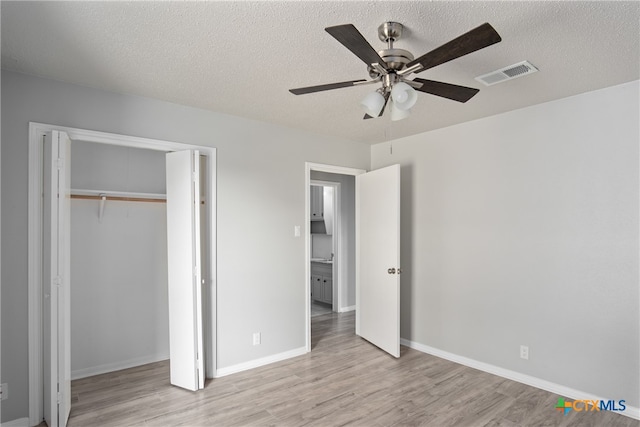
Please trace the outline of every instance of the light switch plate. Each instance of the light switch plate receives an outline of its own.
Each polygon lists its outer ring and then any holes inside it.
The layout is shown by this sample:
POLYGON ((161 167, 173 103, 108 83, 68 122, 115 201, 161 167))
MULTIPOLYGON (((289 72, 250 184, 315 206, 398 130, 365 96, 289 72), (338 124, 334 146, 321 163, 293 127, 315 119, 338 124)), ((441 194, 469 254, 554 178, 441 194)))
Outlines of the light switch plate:
POLYGON ((295 225, 297 226, 294 226, 294 237, 300 237, 301 234, 301 230, 299 225, 295 225))

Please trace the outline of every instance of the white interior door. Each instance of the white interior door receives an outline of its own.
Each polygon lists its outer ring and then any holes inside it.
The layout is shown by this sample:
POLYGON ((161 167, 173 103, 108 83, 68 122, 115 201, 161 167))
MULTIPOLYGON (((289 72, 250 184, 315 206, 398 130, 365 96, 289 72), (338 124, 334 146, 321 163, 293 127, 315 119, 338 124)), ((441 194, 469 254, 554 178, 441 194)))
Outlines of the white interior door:
POLYGON ((46 134, 44 146, 44 175, 46 184, 44 188, 44 199, 43 295, 43 337, 44 399, 44 409, 45 419, 49 427, 65 426, 69 417, 71 406, 70 355, 70 246, 69 241, 70 229, 70 140, 66 132, 52 131, 46 134))
POLYGON ((399 164, 373 171, 356 177, 356 334, 369 341, 395 357, 400 357, 400 168, 399 164))
POLYGON ((168 276, 170 359, 170 378, 171 384, 193 391, 204 388, 202 300, 201 271, 199 182, 200 178, 199 167, 200 163, 199 152, 194 149, 166 154, 167 207, 168 276))

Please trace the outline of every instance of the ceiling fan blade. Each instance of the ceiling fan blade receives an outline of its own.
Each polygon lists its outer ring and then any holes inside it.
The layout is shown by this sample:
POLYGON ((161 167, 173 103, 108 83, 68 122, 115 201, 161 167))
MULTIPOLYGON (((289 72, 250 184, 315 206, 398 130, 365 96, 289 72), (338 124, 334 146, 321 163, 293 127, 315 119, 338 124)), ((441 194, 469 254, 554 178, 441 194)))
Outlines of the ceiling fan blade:
POLYGON ((355 80, 321 85, 299 88, 288 90, 293 94, 298 95, 311 93, 342 88, 354 86, 356 82, 357 83, 367 81, 363 79, 355 80))
POLYGON ((386 69, 386 64, 376 51, 367 41, 352 23, 325 28, 325 30, 348 49, 368 65, 375 63, 377 63, 386 69))
POLYGON ((421 66, 415 72, 420 72, 465 55, 497 43, 501 41, 501 37, 489 23, 485 23, 476 28, 421 56, 410 62, 406 66, 407 69, 417 64, 421 66))
MULTIPOLYGON (((384 94, 384 103, 382 108, 378 116, 374 118, 381 117, 383 115, 387 105, 390 96, 390 92, 388 92, 384 94)), ((371 115, 365 113, 364 117, 363 118, 364 120, 373 118, 375 117, 369 116, 371 115)))
POLYGON ((421 87, 413 86, 416 90, 438 96, 464 103, 466 102, 478 93, 479 89, 451 84, 437 81, 415 78, 412 82, 422 83, 421 87))

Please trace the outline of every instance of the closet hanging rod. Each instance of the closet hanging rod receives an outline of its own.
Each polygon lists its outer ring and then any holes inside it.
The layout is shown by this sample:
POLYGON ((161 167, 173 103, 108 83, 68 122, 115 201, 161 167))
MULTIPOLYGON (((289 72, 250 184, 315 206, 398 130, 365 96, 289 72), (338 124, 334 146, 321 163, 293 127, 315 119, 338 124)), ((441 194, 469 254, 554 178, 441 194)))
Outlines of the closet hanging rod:
MULTIPOLYGON (((150 198, 126 197, 105 195, 106 199, 112 201, 119 201, 142 202, 147 202, 166 203, 166 199, 150 198)), ((79 195, 71 194, 71 198, 74 199, 98 200, 102 200, 102 196, 83 195, 79 195)))
POLYGON ((75 189, 71 189, 71 199, 104 200, 103 197, 107 200, 116 201, 151 202, 162 203, 166 203, 166 195, 158 193, 120 192, 122 191, 91 190, 75 189))

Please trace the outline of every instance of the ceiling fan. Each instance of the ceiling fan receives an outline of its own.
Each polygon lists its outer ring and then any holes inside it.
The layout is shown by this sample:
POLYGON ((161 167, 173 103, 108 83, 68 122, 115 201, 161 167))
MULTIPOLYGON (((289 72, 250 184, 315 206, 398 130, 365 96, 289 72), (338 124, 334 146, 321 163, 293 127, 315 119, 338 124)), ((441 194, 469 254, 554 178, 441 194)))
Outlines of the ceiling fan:
POLYGON ((412 74, 416 74, 501 41, 501 37, 489 23, 485 23, 431 51, 415 59, 408 50, 394 48, 393 43, 402 37, 403 25, 396 22, 385 22, 378 27, 378 38, 389 45, 378 53, 352 24, 346 24, 324 28, 327 32, 363 61, 366 65, 370 80, 363 79, 292 89, 291 93, 298 95, 361 85, 381 83, 381 87, 365 97, 361 103, 366 112, 364 119, 368 119, 382 116, 391 97, 391 120, 399 120, 408 116, 411 108, 417 100, 416 90, 464 103, 473 97, 480 90, 473 88, 419 78, 407 79, 412 74))

